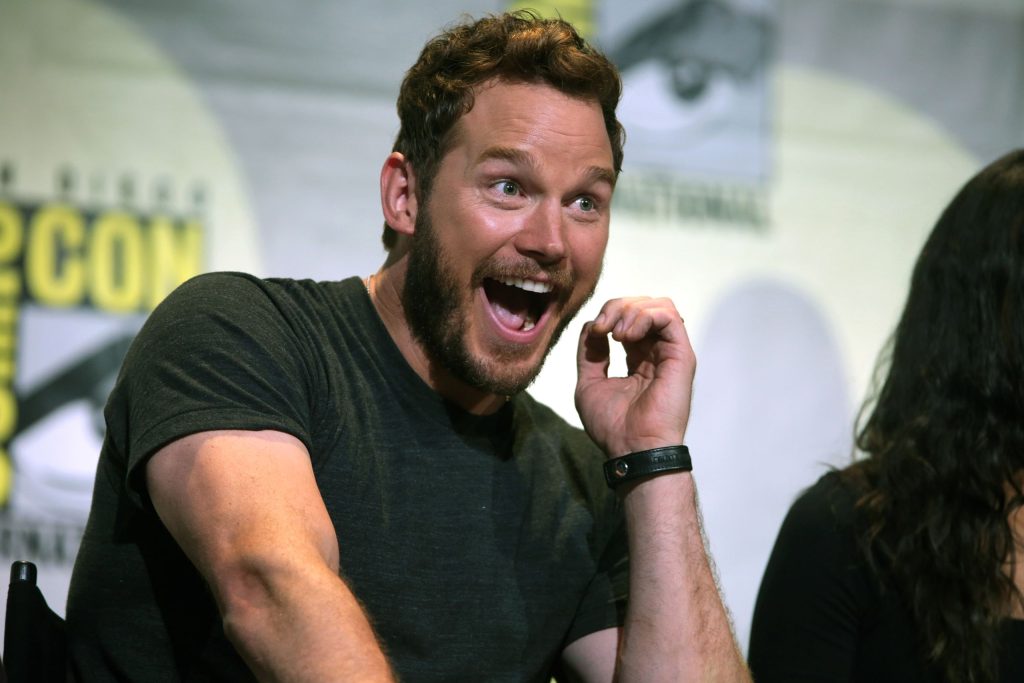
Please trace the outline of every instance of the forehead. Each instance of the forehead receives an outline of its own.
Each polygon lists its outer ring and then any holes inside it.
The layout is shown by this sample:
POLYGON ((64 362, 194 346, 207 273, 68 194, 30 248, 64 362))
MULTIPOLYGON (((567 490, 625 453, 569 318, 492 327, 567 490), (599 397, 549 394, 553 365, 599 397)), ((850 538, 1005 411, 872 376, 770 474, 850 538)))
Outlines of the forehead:
POLYGON ((600 105, 596 99, 573 97, 547 84, 492 80, 476 87, 472 108, 455 123, 449 148, 464 147, 466 152, 481 151, 489 147, 501 147, 533 150, 542 154, 556 154, 587 157, 589 163, 612 166, 612 150, 600 105))

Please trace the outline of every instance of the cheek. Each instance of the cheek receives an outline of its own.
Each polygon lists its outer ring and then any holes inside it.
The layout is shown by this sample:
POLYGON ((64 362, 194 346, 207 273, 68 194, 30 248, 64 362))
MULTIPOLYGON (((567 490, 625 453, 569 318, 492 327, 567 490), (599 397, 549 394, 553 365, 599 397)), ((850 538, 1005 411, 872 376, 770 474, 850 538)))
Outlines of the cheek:
POLYGON ((450 211, 441 216, 432 214, 435 235, 453 264, 460 264, 456 267, 462 268, 465 264, 477 261, 487 256, 490 246, 494 241, 494 227, 477 215, 464 211, 450 211))
POLYGON ((580 234, 574 242, 573 251, 574 259, 578 277, 595 281, 600 274, 608 239, 608 232, 606 228, 596 230, 592 233, 580 234))
POLYGON ((453 215, 455 226, 453 233, 453 243, 455 247, 479 256, 485 256, 498 250, 507 242, 511 241, 522 228, 522 218, 510 212, 497 210, 489 207, 477 207, 470 207, 453 215))

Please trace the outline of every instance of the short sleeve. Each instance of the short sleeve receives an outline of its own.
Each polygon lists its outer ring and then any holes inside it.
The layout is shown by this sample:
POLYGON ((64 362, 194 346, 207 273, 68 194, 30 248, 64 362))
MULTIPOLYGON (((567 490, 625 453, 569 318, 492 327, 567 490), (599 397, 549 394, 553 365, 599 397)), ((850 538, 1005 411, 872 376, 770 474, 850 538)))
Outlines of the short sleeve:
POLYGON ((107 408, 108 434, 126 461, 128 495, 135 505, 148 505, 143 466, 150 456, 164 445, 194 432, 224 429, 271 429, 291 433, 310 447, 310 384, 315 380, 307 356, 302 352, 303 338, 284 310, 285 302, 270 295, 267 282, 240 274, 219 273, 196 277, 178 288, 153 312, 130 347, 107 408))
POLYGON ((852 680, 860 628, 871 594, 866 569, 858 551, 853 528, 853 495, 840 483, 838 472, 826 475, 795 502, 784 520, 762 580, 754 612, 748 660, 757 683, 839 683, 852 680))

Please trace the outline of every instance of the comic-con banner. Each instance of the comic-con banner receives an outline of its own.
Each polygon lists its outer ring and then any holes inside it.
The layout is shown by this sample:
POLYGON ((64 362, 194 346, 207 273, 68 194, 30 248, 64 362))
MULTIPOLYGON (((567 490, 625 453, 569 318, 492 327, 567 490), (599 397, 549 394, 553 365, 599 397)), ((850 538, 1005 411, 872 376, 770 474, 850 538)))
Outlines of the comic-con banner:
POLYGON ((188 189, 185 201, 172 202, 173 188, 164 182, 148 183, 132 176, 117 178, 117 200, 108 205, 90 198, 89 190, 116 183, 114 179, 64 168, 54 172, 54 190, 48 198, 18 192, 18 165, 12 161, 0 165, 0 505, 5 511, 0 528, 0 554, 45 563, 67 563, 73 556, 91 494, 95 454, 103 435, 102 407, 130 340, 144 316, 180 283, 204 270, 205 190, 200 184, 188 189), (35 372, 20 372, 22 358, 38 366, 35 372), (52 343, 46 361, 31 354, 52 343), (152 194, 152 201, 140 207, 138 193, 152 194))
POLYGON ((220 126, 192 83, 140 27, 97 2, 13 0, 0 4, 0 228, 0 561, 29 560, 38 564, 40 585, 54 610, 61 612, 70 572, 88 514, 97 461, 104 432, 103 407, 130 342, 150 311, 178 284, 210 268, 259 271, 258 245, 241 178, 220 126))

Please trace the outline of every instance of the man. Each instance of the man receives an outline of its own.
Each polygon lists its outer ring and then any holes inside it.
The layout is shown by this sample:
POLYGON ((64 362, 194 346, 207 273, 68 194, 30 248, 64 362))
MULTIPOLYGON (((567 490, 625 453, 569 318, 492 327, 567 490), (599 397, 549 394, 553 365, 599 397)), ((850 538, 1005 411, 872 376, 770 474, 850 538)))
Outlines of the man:
POLYGON ((681 448, 695 363, 681 318, 668 300, 640 298, 610 300, 581 333, 576 401, 587 435, 570 427, 524 393, 562 329, 592 293, 601 269, 623 136, 613 113, 621 90, 615 69, 564 23, 514 13, 456 27, 429 43, 403 83, 399 100, 400 134, 380 174, 387 263, 368 279, 319 284, 218 274, 186 283, 153 314, 130 351, 107 409, 108 428, 90 520, 76 566, 67 608, 72 658, 83 680, 233 680, 344 681, 547 680, 553 673, 580 681, 748 680, 705 554, 691 477, 681 448), (626 348, 629 377, 607 378, 609 335, 626 348), (621 456, 609 476, 615 491, 604 485, 602 463, 621 456))

